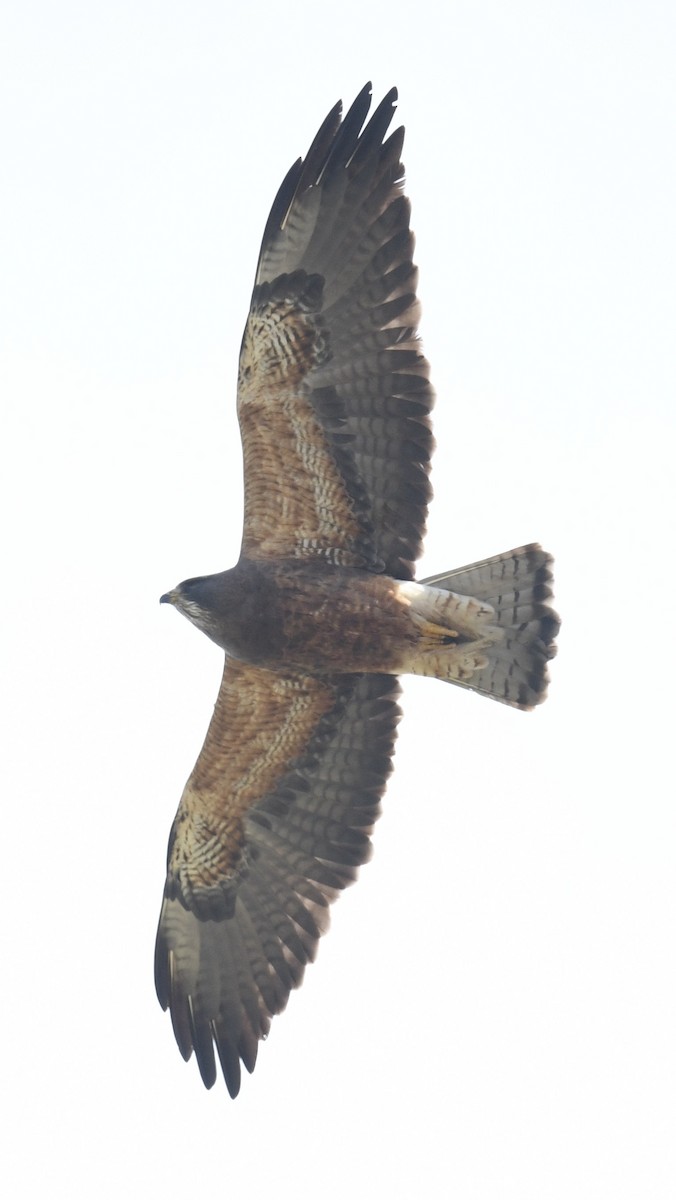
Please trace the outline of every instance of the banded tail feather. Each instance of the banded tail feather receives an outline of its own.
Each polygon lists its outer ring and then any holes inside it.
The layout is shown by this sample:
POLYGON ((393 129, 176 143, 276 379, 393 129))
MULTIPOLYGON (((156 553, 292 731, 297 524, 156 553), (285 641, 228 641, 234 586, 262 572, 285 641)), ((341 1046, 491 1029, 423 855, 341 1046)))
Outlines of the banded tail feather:
POLYGON ((530 544, 463 567, 422 580, 421 585, 462 597, 471 597, 480 603, 472 638, 460 639, 459 644, 427 656, 428 661, 418 673, 445 679, 520 709, 530 710, 545 699, 548 682, 547 664, 556 654, 555 638, 560 627, 560 620, 550 605, 552 594, 552 557, 537 544, 530 544))

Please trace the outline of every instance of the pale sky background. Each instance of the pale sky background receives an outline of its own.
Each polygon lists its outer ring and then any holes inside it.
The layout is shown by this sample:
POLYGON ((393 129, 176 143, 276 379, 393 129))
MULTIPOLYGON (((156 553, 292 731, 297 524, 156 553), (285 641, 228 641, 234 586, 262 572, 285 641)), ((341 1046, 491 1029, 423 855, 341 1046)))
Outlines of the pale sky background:
POLYGON ((309 3, 16 2, 3 5, 0 38, 2 148, 1 296, 2 480, 3 1078, 5 1095, 3 1185, 12 1197, 224 1196, 486 1200, 671 1199, 676 1195, 676 931, 674 740, 674 542, 676 9, 671 1, 309 3), (180 579, 232 565, 240 548, 241 468, 234 393, 237 357, 264 220, 280 180, 339 96, 349 102, 368 78, 377 97, 398 84, 424 314, 422 330, 437 392, 435 494, 422 573, 431 573, 537 539, 556 555, 556 601, 564 621, 548 704, 529 717, 429 680, 407 682, 397 756, 371 863, 334 909, 332 929, 233 1104, 221 1082, 207 1094, 193 1062, 185 1066, 153 992, 152 960, 168 833, 183 784, 202 742, 221 673, 220 652, 157 599, 180 579))

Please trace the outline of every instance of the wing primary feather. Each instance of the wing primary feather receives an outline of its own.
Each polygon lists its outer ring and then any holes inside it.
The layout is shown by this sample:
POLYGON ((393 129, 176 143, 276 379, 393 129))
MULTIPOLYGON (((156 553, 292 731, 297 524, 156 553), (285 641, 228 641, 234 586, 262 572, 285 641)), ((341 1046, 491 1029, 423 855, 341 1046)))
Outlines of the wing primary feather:
POLYGON ((266 981, 269 977, 269 969, 252 951, 250 944, 245 940, 241 911, 237 920, 231 920, 228 925, 232 956, 235 965, 238 989, 245 1018, 242 1029, 242 1038, 249 1042, 247 1029, 257 1044, 258 1038, 266 1036, 269 1028, 269 1007, 260 986, 259 979, 261 974, 266 981))
POLYGON ((168 1003, 170 1007, 172 1025, 177 1043, 184 1060, 188 1061, 192 1054, 193 1048, 188 1000, 177 966, 175 953, 174 949, 169 949, 167 956, 170 984, 170 991, 168 1003))
POLYGON ((210 1025, 210 1036, 215 1044, 228 1092, 233 1100, 238 1095, 241 1084, 241 1070, 238 1050, 233 1046, 229 1037, 225 1034, 224 1030, 220 1030, 216 1022, 212 1021, 210 1025))
POLYGON ((290 168, 278 191, 274 200, 266 223, 262 240, 261 253, 271 238, 282 226, 293 203, 303 166, 303 158, 298 158, 290 168))
POLYGON ((195 998, 189 994, 187 998, 190 1023, 192 1044, 195 1051, 201 1077, 205 1086, 209 1089, 214 1086, 217 1076, 213 1041, 209 1024, 205 1024, 196 1010, 195 998))
POLYGON ((338 131, 335 136, 323 163, 312 182, 319 185, 326 174, 338 167, 343 167, 349 164, 354 154, 360 138, 360 133, 371 104, 372 92, 372 86, 369 81, 355 99, 345 115, 338 131))
POLYGON ((299 157, 288 171, 275 197, 266 224, 262 240, 261 254, 269 239, 276 233, 284 229, 295 200, 314 182, 327 153, 327 149, 339 126, 342 112, 342 102, 338 101, 334 106, 324 120, 304 158, 299 157))
MULTIPOLYGON (((374 146, 381 146, 381 156, 385 155, 388 142, 383 141, 386 132, 392 120, 395 111, 398 98, 397 88, 393 87, 378 104, 357 142, 348 163, 351 167, 359 166, 362 160, 366 159, 374 146)), ((392 136, 398 134, 403 145, 404 127, 394 132, 392 136)))
POLYGON ((303 161, 303 166, 296 194, 301 195, 303 191, 316 184, 325 164, 328 155, 341 127, 342 121, 343 106, 342 101, 338 101, 327 115, 312 141, 303 161))
POLYGON ((238 1047, 248 1020, 247 1011, 240 985, 241 980, 233 947, 233 922, 230 918, 217 933, 218 972, 220 981, 220 992, 217 1005, 205 1006, 204 1035, 208 1037, 213 1049, 213 1033, 217 1032, 216 1047, 228 1090, 233 1098, 238 1094, 241 1080, 238 1047), (216 1011, 218 1015, 216 1022, 209 1015, 216 1011))

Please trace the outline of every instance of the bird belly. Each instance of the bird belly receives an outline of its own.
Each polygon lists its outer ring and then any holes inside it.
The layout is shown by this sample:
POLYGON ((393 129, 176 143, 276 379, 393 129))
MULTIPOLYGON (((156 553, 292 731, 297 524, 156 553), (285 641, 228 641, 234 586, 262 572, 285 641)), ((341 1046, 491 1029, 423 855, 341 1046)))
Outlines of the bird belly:
POLYGON ((398 674, 415 640, 415 633, 405 607, 398 598, 396 581, 385 577, 346 571, 331 574, 327 579, 308 581, 301 596, 286 593, 283 620, 283 665, 296 667, 316 673, 381 673, 398 674))

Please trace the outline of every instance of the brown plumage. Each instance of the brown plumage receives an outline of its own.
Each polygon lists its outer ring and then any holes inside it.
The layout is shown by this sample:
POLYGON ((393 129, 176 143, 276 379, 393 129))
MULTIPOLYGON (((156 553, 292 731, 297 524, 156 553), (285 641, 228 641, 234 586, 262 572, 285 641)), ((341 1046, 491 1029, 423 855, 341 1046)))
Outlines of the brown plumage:
POLYGON ((184 791, 170 838, 167 878, 156 947, 156 986, 161 1005, 170 1008, 176 1038, 185 1059, 195 1052, 204 1083, 214 1084, 217 1053, 231 1096, 240 1089, 240 1062, 252 1071, 259 1042, 299 981, 328 923, 328 907, 370 855, 370 835, 392 764, 400 673, 432 674, 522 709, 542 701, 558 620, 550 608, 551 558, 532 545, 416 584, 413 567, 421 551, 430 487, 432 389, 417 335, 418 304, 408 201, 402 194, 402 128, 386 138, 397 94, 393 88, 366 123, 371 93, 367 85, 342 120, 340 104, 327 116, 304 160, 296 161, 279 190, 266 225, 240 358, 238 404, 244 459, 244 525, 240 560, 233 570, 184 582, 164 596, 227 652, 223 680, 203 749, 184 791))

